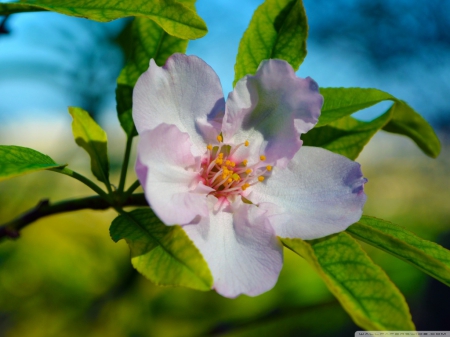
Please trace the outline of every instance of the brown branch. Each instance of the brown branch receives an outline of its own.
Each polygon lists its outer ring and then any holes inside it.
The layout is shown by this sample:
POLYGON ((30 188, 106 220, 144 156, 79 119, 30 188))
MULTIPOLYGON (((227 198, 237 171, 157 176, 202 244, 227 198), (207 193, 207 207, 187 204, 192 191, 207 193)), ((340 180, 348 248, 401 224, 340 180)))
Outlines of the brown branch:
POLYGON ((20 230, 37 220, 43 217, 60 213, 75 211, 84 209, 103 210, 113 207, 146 206, 149 206, 143 194, 135 194, 130 196, 124 201, 117 205, 112 205, 100 196, 95 196, 78 199, 63 201, 51 204, 48 199, 42 200, 33 208, 16 218, 0 226, 0 239, 7 237, 10 238, 16 238, 19 236, 20 230))

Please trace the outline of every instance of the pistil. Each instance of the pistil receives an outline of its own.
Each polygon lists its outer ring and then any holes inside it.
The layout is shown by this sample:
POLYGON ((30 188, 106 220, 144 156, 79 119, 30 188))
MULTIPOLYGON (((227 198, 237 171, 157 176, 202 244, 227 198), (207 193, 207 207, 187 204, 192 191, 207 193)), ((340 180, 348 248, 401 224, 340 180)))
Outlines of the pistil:
POLYGON ((261 162, 267 160, 264 155, 259 155, 259 160, 252 165, 248 166, 248 159, 245 159, 238 163, 233 160, 233 156, 241 146, 250 146, 249 140, 235 146, 226 145, 222 143, 223 139, 221 135, 217 135, 218 146, 207 145, 207 151, 202 163, 202 175, 204 179, 204 183, 217 191, 212 193, 218 197, 229 197, 237 195, 241 195, 243 191, 252 186, 265 180, 264 174, 272 170, 272 165, 261 167, 261 162))

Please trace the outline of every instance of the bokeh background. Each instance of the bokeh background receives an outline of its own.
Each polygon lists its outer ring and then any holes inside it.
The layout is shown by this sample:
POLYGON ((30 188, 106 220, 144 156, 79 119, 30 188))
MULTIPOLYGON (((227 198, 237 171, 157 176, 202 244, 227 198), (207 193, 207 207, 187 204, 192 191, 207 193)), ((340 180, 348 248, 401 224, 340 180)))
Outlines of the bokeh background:
MULTIPOLYGON (((133 270, 129 261, 129 250, 124 242, 115 243, 109 238, 108 227, 115 215, 112 211, 83 211, 43 219, 26 228, 18 240, 0 242, 0 337, 99 336, 353 336, 357 329, 329 292, 321 280, 302 259, 286 251, 285 264, 278 283, 272 291, 255 298, 242 296, 235 300, 225 299, 212 292, 204 293, 181 288, 156 287, 133 270)), ((304 0, 310 26, 307 57, 299 72, 299 76, 311 76, 322 86, 345 86, 376 87, 407 101, 435 127, 444 148, 438 160, 427 158, 409 139, 381 132, 367 146, 358 159, 369 182, 365 187, 369 197, 364 213, 395 222, 422 236, 450 248, 450 151, 449 147, 450 115, 450 2, 443 0, 428 1, 388 0, 304 0)), ((89 111, 108 132, 111 166, 117 182, 125 139, 116 118, 114 97, 115 81, 125 60, 120 45, 120 33, 130 21, 120 20, 104 24, 57 14, 40 12, 14 15, 0 21, 0 144, 27 146, 49 155, 58 162, 68 162, 73 169, 90 176, 88 156, 73 142, 67 106, 80 106, 89 111)), ((207 37, 190 42, 187 53, 200 56, 216 70, 222 82, 225 94, 232 90, 233 69, 239 41, 254 11, 263 0, 197 0, 197 10, 209 26, 207 37)), ((382 252, 363 245, 374 260, 383 267, 407 298, 417 328, 423 330, 450 330, 450 290, 405 263, 382 252)), ((46 197, 54 201, 91 195, 89 190, 77 182, 51 172, 41 172, 0 183, 0 223, 6 222, 46 197)), ((356 118, 369 120, 385 111, 388 103, 357 113, 356 118)), ((135 180, 131 162, 128 184, 135 180)))

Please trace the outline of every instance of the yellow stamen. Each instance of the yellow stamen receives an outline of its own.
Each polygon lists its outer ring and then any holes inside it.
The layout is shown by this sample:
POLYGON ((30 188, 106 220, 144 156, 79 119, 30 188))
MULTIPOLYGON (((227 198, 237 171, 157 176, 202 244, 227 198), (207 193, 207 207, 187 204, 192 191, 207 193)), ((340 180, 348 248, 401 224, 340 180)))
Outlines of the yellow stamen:
POLYGON ((231 165, 231 161, 230 160, 226 160, 225 165, 230 166, 231 165))
POLYGON ((233 175, 232 173, 232 177, 235 181, 239 181, 241 179, 239 175, 235 173, 233 175))
POLYGON ((244 144, 247 148, 249 146, 249 142, 247 139, 244 144))
POLYGON ((252 169, 248 169, 244 172, 247 174, 253 173, 252 172, 253 170, 252 169))
POLYGON ((258 179, 260 182, 264 181, 265 177, 264 179, 264 176, 259 176, 258 179))
POLYGON ((236 163, 235 162, 231 162, 231 167, 235 167, 236 163))
POLYGON ((226 181, 229 183, 231 183, 233 180, 234 179, 230 178, 226 181))
POLYGON ((247 166, 248 160, 243 160, 242 162, 243 166, 247 166))
POLYGON ((262 156, 261 154, 260 159, 262 161, 266 160, 266 158, 263 154, 262 156))
POLYGON ((212 150, 212 146, 213 145, 209 144, 207 145, 207 149, 211 151, 212 150))
POLYGON ((266 166, 267 171, 271 171, 272 170, 272 166, 271 165, 267 165, 269 166, 266 166))
POLYGON ((221 135, 219 135, 215 138, 220 142, 222 142, 223 139, 221 135))
POLYGON ((251 184, 246 183, 241 187, 243 191, 244 190, 247 189, 250 185, 251 184))
POLYGON ((219 158, 221 158, 222 159, 224 155, 223 153, 219 153, 219 158))

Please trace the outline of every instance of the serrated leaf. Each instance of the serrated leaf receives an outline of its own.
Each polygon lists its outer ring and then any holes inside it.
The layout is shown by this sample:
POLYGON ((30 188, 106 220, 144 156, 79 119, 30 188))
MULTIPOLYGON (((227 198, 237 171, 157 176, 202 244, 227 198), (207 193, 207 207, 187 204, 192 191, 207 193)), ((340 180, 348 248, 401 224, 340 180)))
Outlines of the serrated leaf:
POLYGON ((367 216, 363 216, 359 221, 348 228, 346 231, 356 238, 385 251, 409 263, 442 282, 450 287, 450 251, 435 243, 420 238, 404 228, 384 220, 367 216))
POLYGON ((89 113, 82 109, 77 107, 69 107, 69 112, 73 118, 72 127, 73 133, 76 143, 88 153, 91 159, 91 170, 95 177, 109 186, 109 162, 107 152, 107 136, 105 131, 90 117, 89 113))
POLYGON ((372 262, 356 241, 345 232, 319 239, 306 242, 299 239, 281 239, 284 245, 307 260, 322 278, 329 289, 352 318, 357 325, 366 330, 415 330, 407 304, 403 296, 381 268, 372 262))
POLYGON ((306 43, 308 28, 306 14, 301 0, 266 0, 255 12, 248 27, 243 36, 240 42, 235 67, 235 77, 233 85, 241 78, 246 75, 255 73, 261 61, 268 59, 281 59, 285 60, 291 64, 294 70, 298 70, 306 55, 306 43))
POLYGON ((202 37, 207 33, 207 28, 203 20, 190 8, 174 0, 97 0, 93 1, 83 0, 73 0, 69 1, 61 0, 21 0, 20 2, 8 3, 4 3, 0 4, 0 15, 5 15, 20 12, 35 10, 48 10, 72 16, 87 18, 93 20, 104 22, 130 16, 143 17, 154 21, 165 30, 168 34, 185 39, 196 39, 202 37))
POLYGON ((312 129, 301 137, 304 145, 321 147, 342 155, 350 159, 354 160, 373 136, 386 124, 390 117, 390 113, 388 112, 369 122, 365 122, 359 121, 349 116, 344 117, 336 121, 330 123, 322 127, 312 129))
POLYGON ((35 150, 29 148, 17 146, 10 146, 0 145, 0 181, 25 174, 65 166, 54 162, 50 157, 35 150))
POLYGON ((210 290, 213 283, 213 278, 205 261, 200 253, 181 227, 177 226, 165 226, 149 208, 139 209, 118 216, 113 222, 110 228, 111 237, 116 242, 122 239, 126 240, 130 247, 133 266, 141 273, 156 284, 161 285, 182 286, 205 291, 210 290))
MULTIPOLYGON (((345 124, 355 124, 347 117, 351 114, 360 110, 367 108, 383 101, 389 100, 394 103, 390 109, 385 113, 381 119, 386 122, 382 125, 379 124, 381 118, 378 118, 376 123, 369 122, 373 126, 380 125, 380 129, 390 132, 405 135, 412 139, 422 150, 426 154, 432 157, 437 157, 440 151, 440 142, 430 125, 415 111, 405 102, 400 100, 389 94, 378 89, 364 88, 321 88, 320 91, 324 98, 324 104, 321 115, 315 128, 340 125, 338 121, 343 119, 345 124)), ((362 146, 358 151, 352 151, 358 153, 362 150, 362 146)))

